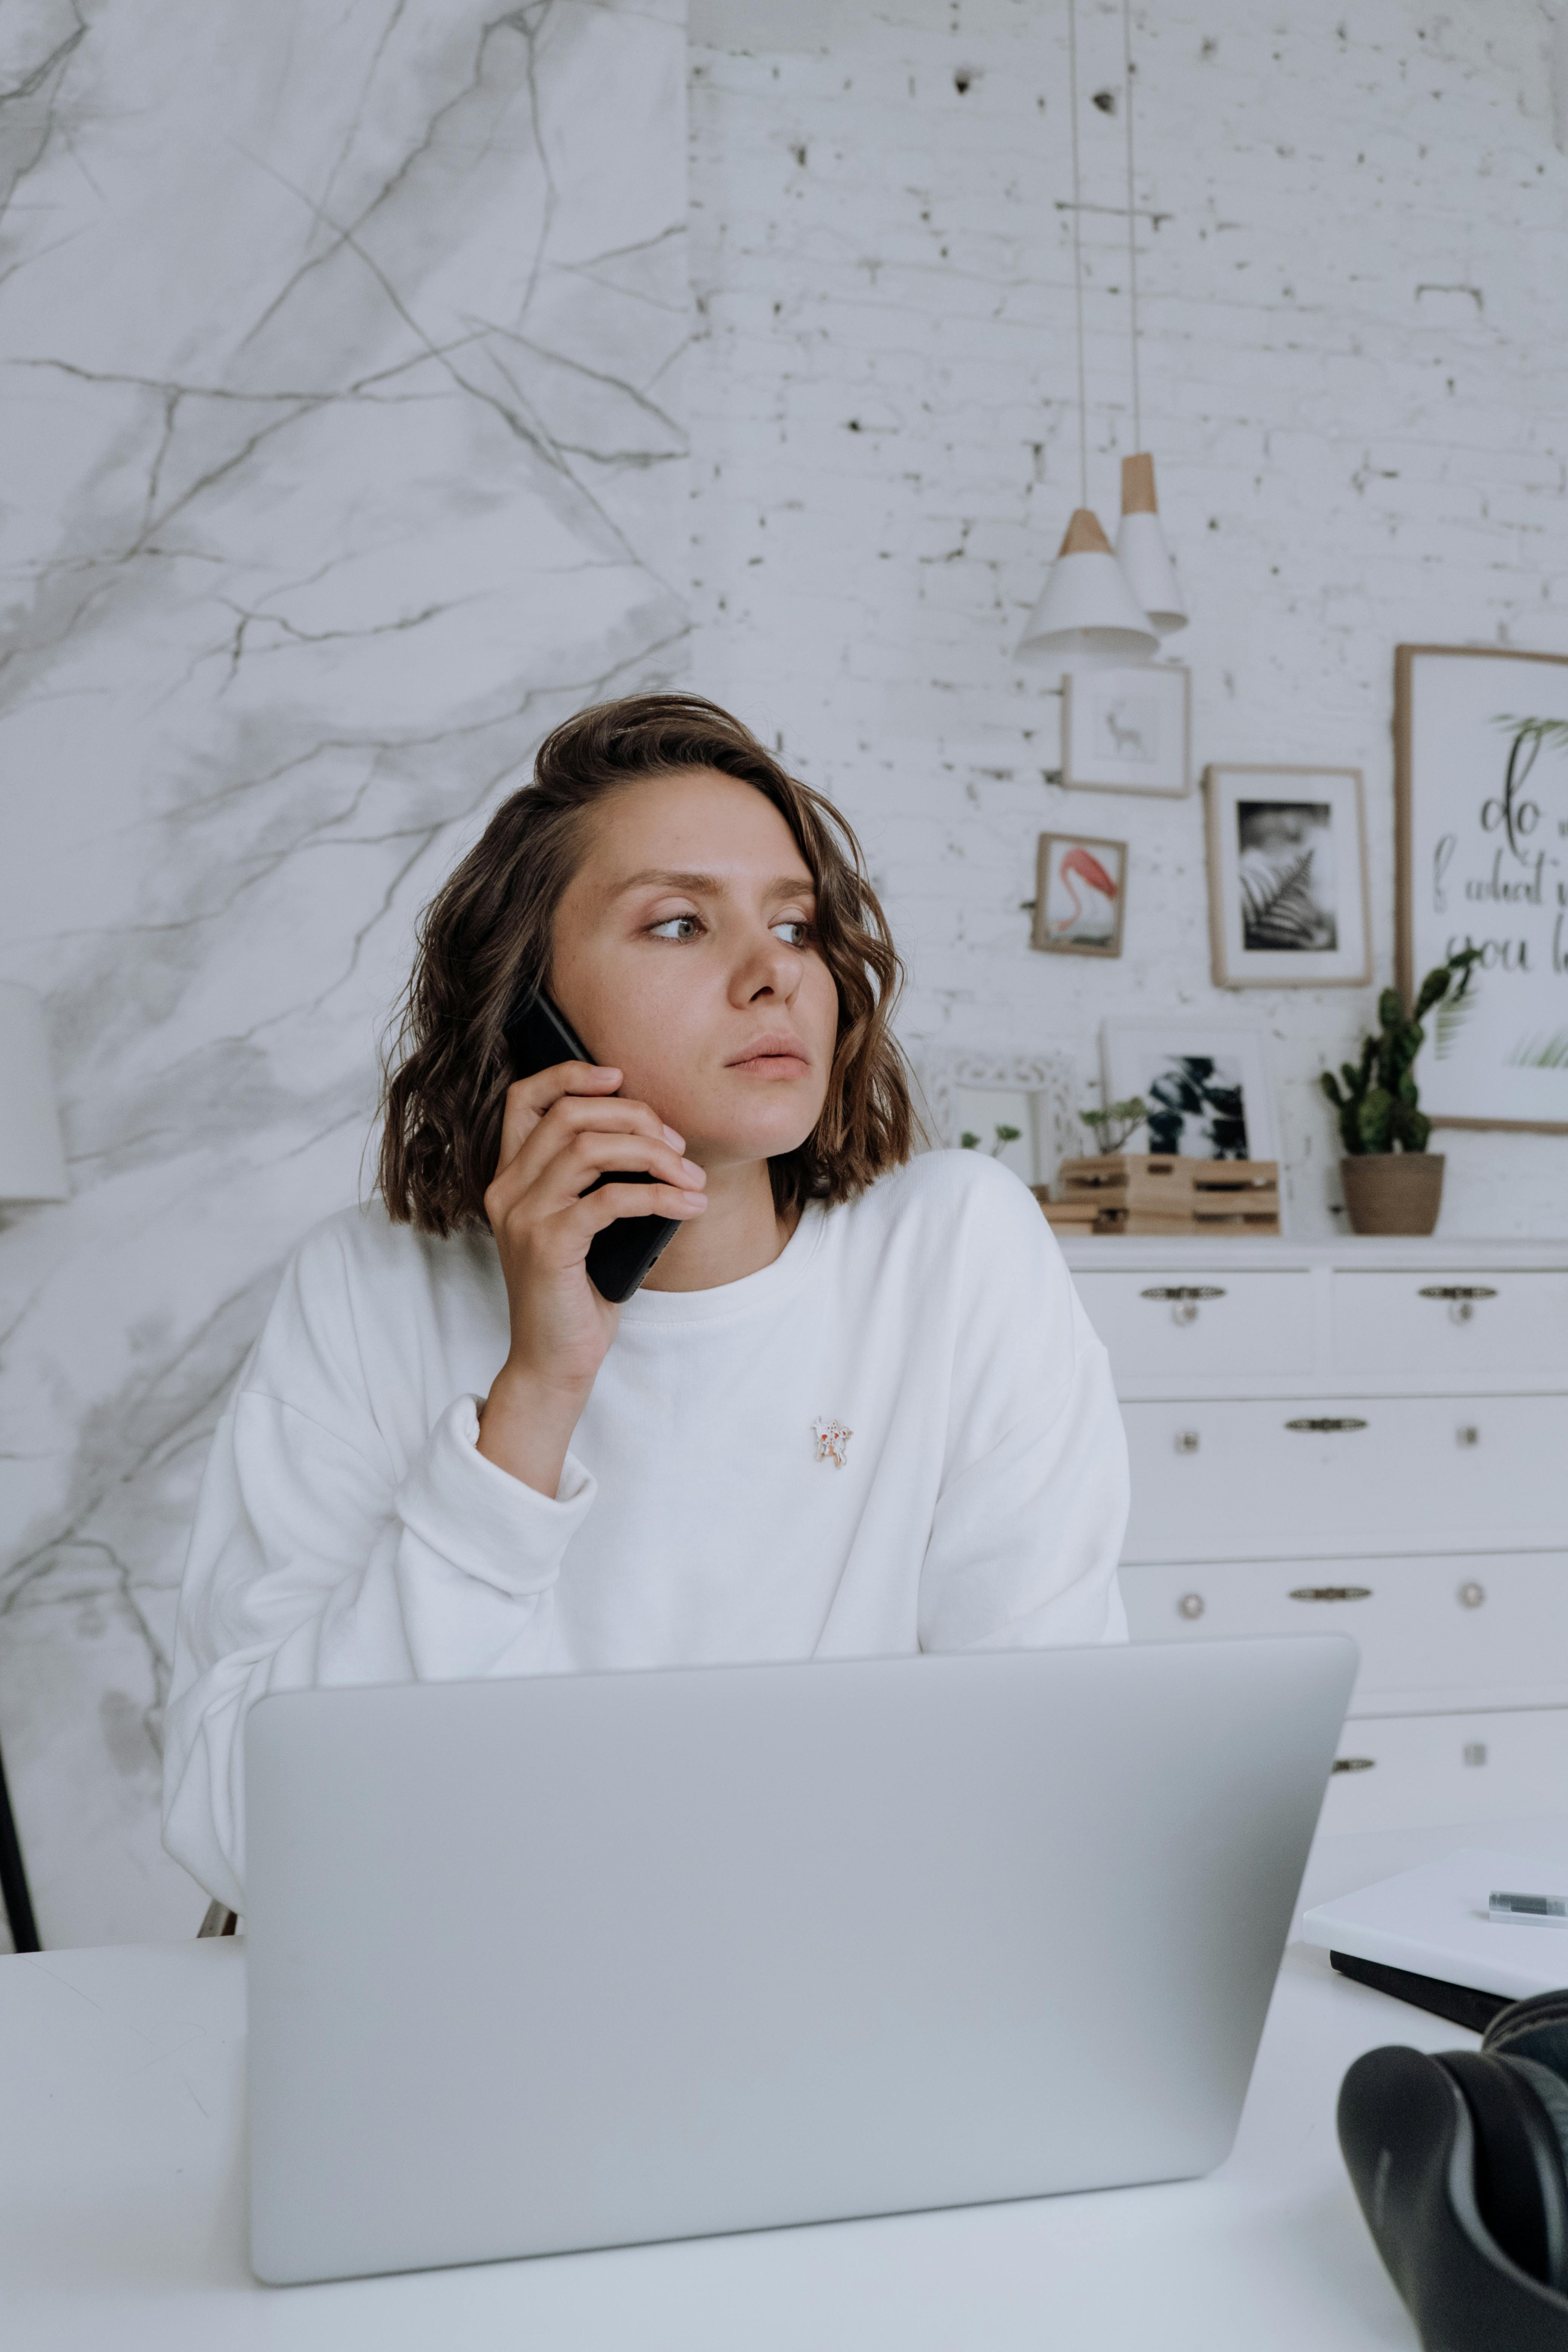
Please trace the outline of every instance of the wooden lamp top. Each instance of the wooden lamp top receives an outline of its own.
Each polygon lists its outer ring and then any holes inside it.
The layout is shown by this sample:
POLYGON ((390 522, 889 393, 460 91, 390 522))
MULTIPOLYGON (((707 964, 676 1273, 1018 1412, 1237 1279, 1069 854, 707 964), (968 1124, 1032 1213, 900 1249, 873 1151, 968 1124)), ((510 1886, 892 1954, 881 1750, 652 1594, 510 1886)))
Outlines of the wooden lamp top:
POLYGON ((1158 512, 1152 455, 1145 452, 1129 456, 1121 461, 1121 510, 1124 515, 1135 513, 1154 513, 1158 512))
POLYGON ((1079 508, 1071 515, 1059 551, 1059 556, 1089 552, 1111 553, 1112 550, 1102 528, 1092 510, 1079 508))

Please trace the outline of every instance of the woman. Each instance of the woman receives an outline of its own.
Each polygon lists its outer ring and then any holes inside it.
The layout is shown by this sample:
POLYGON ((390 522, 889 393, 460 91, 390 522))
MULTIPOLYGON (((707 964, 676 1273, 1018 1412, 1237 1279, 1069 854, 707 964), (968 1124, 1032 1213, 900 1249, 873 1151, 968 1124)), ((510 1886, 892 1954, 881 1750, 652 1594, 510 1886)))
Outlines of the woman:
POLYGON ((427 910, 385 1100, 378 1204, 333 1216, 301 1246, 214 1442, 182 1595, 164 1777, 166 1845, 216 1896, 243 1909, 242 1719, 256 1697, 277 1688, 1124 1639, 1115 1569, 1126 1512, 1125 1444, 1104 1359, 1031 1195, 992 1160, 952 1152, 909 1160, 912 1112, 888 1019, 899 966, 852 833, 824 799, 790 778, 741 723, 695 696, 644 695, 580 713, 543 743, 532 783, 508 800, 427 910), (680 1228, 638 1292, 617 1309, 598 1296, 584 1265, 593 1235, 617 1216, 653 1213, 680 1228), (604 1064, 568 1063, 512 1082, 504 1039, 510 1018, 540 982, 604 1064))

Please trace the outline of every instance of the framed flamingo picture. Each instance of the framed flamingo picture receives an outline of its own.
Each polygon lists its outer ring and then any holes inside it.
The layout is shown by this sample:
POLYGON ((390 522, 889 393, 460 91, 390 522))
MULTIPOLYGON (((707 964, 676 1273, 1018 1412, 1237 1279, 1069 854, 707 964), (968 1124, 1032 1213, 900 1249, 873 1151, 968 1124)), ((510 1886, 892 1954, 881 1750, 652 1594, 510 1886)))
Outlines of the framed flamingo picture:
POLYGON ((1121 951, 1128 847, 1124 842, 1047 834, 1039 837, 1032 946, 1045 951, 1117 957, 1121 951))

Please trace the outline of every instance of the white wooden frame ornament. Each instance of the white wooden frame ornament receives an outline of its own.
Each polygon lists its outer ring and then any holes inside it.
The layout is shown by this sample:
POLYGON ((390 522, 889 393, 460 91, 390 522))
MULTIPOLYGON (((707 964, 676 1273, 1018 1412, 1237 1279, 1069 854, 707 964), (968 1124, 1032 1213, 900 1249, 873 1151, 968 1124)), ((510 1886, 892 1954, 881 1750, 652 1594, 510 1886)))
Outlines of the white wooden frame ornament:
POLYGON ((919 1044, 905 1049, 921 1094, 930 1144, 938 1149, 959 1149, 963 1125, 958 1108, 959 1094, 967 1090, 1023 1091, 1033 1098, 1036 1181, 1052 1182, 1060 1160, 1083 1153, 1089 1132, 1077 1114, 1092 1095, 1079 1059, 1069 1048, 1046 1048, 1025 1054, 991 1053, 987 1049, 919 1044))
POLYGON ((1063 674, 1061 780, 1063 787, 1168 797, 1184 796, 1190 789, 1190 672, 1184 665, 1156 664, 1088 667, 1063 674))
POLYGON ((1218 762, 1206 768, 1204 774, 1212 968, 1215 985, 1232 989, 1364 986, 1372 980, 1370 902, 1363 784, 1360 769, 1218 762), (1284 945, 1289 922, 1280 917, 1281 945, 1271 948, 1248 947, 1244 926, 1249 875, 1244 872, 1238 836, 1239 804, 1247 800, 1285 806, 1326 805, 1331 812, 1329 833, 1334 865, 1336 938, 1332 946, 1284 945))

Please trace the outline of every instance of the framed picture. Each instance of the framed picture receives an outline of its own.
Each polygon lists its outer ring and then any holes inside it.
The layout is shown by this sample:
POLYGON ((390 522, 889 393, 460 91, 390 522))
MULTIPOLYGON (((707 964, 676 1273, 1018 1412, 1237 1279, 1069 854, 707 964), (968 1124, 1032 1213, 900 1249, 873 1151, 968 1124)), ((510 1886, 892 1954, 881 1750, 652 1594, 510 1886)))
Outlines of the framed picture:
POLYGON ((1061 1159, 1083 1152, 1087 1132, 1077 1116, 1085 1093, 1085 1074, 1076 1055, 1065 1049, 1018 1055, 994 1055, 979 1049, 911 1043, 908 1055, 918 1084, 922 1123, 935 1148, 961 1148, 966 1133, 978 1138, 973 1148, 999 1158, 1027 1183, 1049 1183, 1061 1159), (999 1137, 998 1129, 1017 1129, 1016 1138, 999 1137))
POLYGON ((1427 971, 1467 944, 1481 950, 1465 993, 1432 1016, 1415 1071, 1423 1108, 1438 1126, 1568 1132, 1568 656, 1404 645, 1395 650, 1397 973, 1407 1001, 1427 971))
POLYGON ((1124 842, 1047 834, 1039 836, 1032 947, 1047 951, 1117 957, 1121 951, 1128 846, 1124 842))
POLYGON ((1180 665, 1095 667, 1065 673, 1062 688, 1062 782, 1065 787, 1173 796, 1184 795, 1189 789, 1190 672, 1180 665))
POLYGON ((1358 770, 1212 764, 1205 772, 1213 980, 1216 985, 1233 987, 1364 985, 1371 980, 1369 904, 1363 781, 1358 770))
POLYGON ((1140 1097, 1152 1108, 1146 1140, 1136 1149, 1197 1158, 1278 1160, 1277 1128, 1261 1030, 1213 1024, 1198 1020, 1107 1024, 1102 1028, 1103 1080, 1107 1103, 1140 1097))

